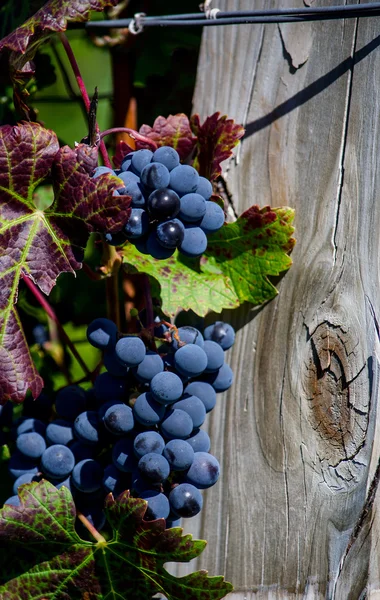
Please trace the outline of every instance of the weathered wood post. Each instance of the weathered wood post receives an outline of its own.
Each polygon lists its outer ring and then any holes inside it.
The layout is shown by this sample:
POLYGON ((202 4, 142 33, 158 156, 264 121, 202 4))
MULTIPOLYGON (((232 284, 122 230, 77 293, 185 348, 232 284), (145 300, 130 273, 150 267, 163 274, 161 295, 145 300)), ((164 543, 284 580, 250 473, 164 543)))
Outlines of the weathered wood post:
MULTIPOLYGON (((204 29, 193 109, 204 117, 218 110, 246 126, 247 133, 237 153, 225 169, 234 211, 239 214, 251 204, 295 207, 297 244, 293 253, 294 265, 279 284, 280 295, 260 311, 244 308, 228 316, 240 330, 229 360, 237 376, 234 386, 220 401, 209 419, 213 453, 221 459, 223 474, 221 482, 205 494, 205 506, 193 532, 210 543, 198 564, 213 574, 224 573, 237 589, 230 599, 314 599, 355 600, 380 597, 380 539, 377 489, 380 431, 377 419, 379 397, 380 321, 379 253, 380 247, 380 153, 379 112, 380 52, 379 17, 300 24, 242 25, 204 29)), ((216 4, 222 11, 284 6, 282 2, 240 0, 221 0, 216 4)))

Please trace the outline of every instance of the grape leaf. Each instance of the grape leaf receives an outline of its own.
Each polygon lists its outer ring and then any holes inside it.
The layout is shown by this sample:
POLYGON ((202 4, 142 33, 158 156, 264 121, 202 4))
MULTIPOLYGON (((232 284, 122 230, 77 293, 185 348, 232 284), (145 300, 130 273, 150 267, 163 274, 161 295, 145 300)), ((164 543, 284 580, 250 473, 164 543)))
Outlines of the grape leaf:
POLYGON ((116 168, 120 168, 123 160, 126 155, 135 150, 130 146, 123 140, 122 140, 117 144, 115 154, 113 158, 113 162, 116 168))
POLYGON ((128 219, 130 198, 126 196, 113 196, 113 190, 123 188, 122 180, 108 174, 94 180, 89 176, 97 165, 98 148, 80 144, 73 150, 66 146, 59 149, 56 135, 38 124, 25 122, 13 127, 8 125, 0 127, 0 404, 9 399, 21 403, 29 387, 36 398, 42 388, 42 382, 33 365, 15 306, 17 299, 19 282, 22 277, 30 277, 44 293, 49 294, 60 272, 74 272, 80 268, 82 255, 91 231, 119 231, 128 219), (33 197, 36 187, 49 176, 52 180, 55 197, 53 204, 43 211, 36 208, 33 197))
POLYGON ((288 207, 276 208, 253 206, 242 214, 235 222, 225 225, 216 233, 208 237, 208 247, 201 259, 189 259, 177 252, 169 259, 158 261, 149 255, 139 253, 132 244, 125 245, 122 251, 125 261, 124 268, 128 273, 143 272, 150 276, 153 296, 161 300, 163 313, 174 316, 178 309, 192 310, 202 317, 210 310, 219 312, 225 308, 234 308, 247 301, 257 305, 269 300, 277 294, 277 290, 267 277, 278 275, 289 268, 292 262, 288 254, 296 243, 292 235, 294 229, 291 224, 294 217, 294 210, 288 207))
POLYGON ((88 542, 80 539, 75 529, 75 506, 70 492, 64 487, 59 490, 47 481, 20 486, 19 493, 21 504, 19 508, 6 504, 0 512, 0 566, 0 596, 4 600, 30 600, 38 598, 51 598, 55 600, 102 600, 109 597, 120 598, 132 597, 136 600, 147 600, 160 591, 170 600, 219 600, 232 590, 232 586, 221 577, 207 577, 207 571, 201 571, 179 578, 170 575, 164 568, 164 562, 175 561, 186 562, 198 556, 204 549, 206 542, 192 539, 191 535, 182 536, 182 528, 165 529, 165 520, 149 522, 143 519, 147 504, 144 500, 130 497, 128 491, 122 493, 116 500, 110 494, 106 500, 106 516, 113 533, 109 541, 88 542), (15 560, 8 561, 14 553, 15 560))
MULTIPOLYGON (((197 140, 192 133, 188 117, 182 113, 174 115, 170 115, 166 118, 161 116, 157 117, 152 127, 144 124, 140 128, 139 133, 151 139, 156 142, 158 146, 170 146, 177 150, 181 160, 187 159, 195 146, 197 140)), ((148 147, 138 140, 136 144, 137 149, 148 147)))
POLYGON ((199 172, 203 176, 211 180, 216 179, 222 172, 220 163, 229 158, 232 154, 232 149, 237 145, 245 130, 241 125, 236 124, 232 119, 228 119, 226 115, 220 117, 220 113, 217 112, 206 118, 205 122, 201 125, 199 115, 196 114, 192 116, 190 122, 191 128, 197 139, 197 153, 193 165, 199 172))

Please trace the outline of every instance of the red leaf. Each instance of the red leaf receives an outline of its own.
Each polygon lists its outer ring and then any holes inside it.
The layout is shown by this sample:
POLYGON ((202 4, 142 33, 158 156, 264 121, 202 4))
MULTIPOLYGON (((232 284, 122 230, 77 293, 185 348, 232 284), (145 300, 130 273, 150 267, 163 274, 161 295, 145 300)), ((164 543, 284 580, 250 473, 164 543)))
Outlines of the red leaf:
POLYGON ((120 168, 123 160, 126 155, 135 150, 127 144, 124 140, 122 140, 117 144, 115 154, 113 158, 113 162, 116 168, 120 168))
MULTIPOLYGON (((143 124, 140 128, 139 133, 155 141, 158 146, 170 146, 176 149, 179 155, 181 160, 187 159, 191 154, 195 146, 197 140, 192 133, 188 117, 182 113, 171 115, 167 118, 160 116, 156 119, 152 127, 143 124)), ((137 149, 148 147, 141 142, 137 141, 136 144, 137 149)))

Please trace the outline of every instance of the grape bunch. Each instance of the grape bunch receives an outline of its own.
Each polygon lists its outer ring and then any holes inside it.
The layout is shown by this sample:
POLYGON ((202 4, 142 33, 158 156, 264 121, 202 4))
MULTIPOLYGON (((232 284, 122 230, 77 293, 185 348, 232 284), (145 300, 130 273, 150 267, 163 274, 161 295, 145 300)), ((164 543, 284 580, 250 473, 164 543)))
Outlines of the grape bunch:
POLYGON ((209 180, 199 175, 192 166, 180 164, 179 154, 171 146, 161 146, 154 152, 144 149, 129 153, 123 159, 120 170, 113 171, 106 167, 98 167, 93 174, 94 178, 108 172, 117 175, 123 182, 125 187, 114 193, 131 196, 131 215, 123 230, 116 234, 106 233, 105 238, 110 245, 121 245, 128 240, 142 253, 149 254, 157 259, 168 259, 177 249, 187 257, 196 257, 202 255, 207 247, 207 235, 220 229, 224 223, 224 212, 218 204, 210 200, 212 193, 212 186, 209 180))
POLYGON ((227 390, 234 380, 231 368, 224 362, 224 352, 234 344, 235 332, 229 324, 219 321, 205 328, 203 333, 191 326, 175 327, 157 318, 153 329, 159 345, 158 351, 147 348, 143 339, 153 340, 147 334, 150 328, 143 328, 140 335, 121 335, 112 321, 102 318, 97 319, 88 326, 87 336, 90 343, 104 352, 104 361, 107 371, 98 375, 93 388, 85 391, 79 385, 71 385, 60 390, 56 396, 53 419, 47 422, 36 416, 24 416, 14 423, 13 432, 16 449, 9 461, 9 471, 14 480, 13 494, 5 503, 19 505, 17 490, 21 484, 45 478, 59 487, 66 486, 70 490, 78 510, 99 530, 104 526, 105 518, 103 510, 105 496, 111 491, 115 497, 128 488, 133 496, 145 499, 147 503, 146 520, 165 518, 167 527, 175 526, 182 517, 189 518, 199 513, 203 503, 201 491, 214 485, 219 477, 220 467, 217 459, 209 453, 210 441, 208 434, 201 428, 206 416, 215 406, 217 393, 227 390))

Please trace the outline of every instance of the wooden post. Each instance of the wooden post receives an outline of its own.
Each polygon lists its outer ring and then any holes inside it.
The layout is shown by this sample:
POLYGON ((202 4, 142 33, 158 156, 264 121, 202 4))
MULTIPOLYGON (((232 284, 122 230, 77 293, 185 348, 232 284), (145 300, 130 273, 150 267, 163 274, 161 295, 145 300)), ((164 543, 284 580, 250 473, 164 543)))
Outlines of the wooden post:
MULTIPOLYGON (((245 307, 225 315, 239 330, 235 347, 227 354, 236 377, 234 387, 222 397, 208 420, 213 453, 221 459, 223 473, 220 482, 205 494, 205 505, 199 520, 185 528, 210 542, 195 566, 208 569, 212 575, 223 573, 236 589, 230 600, 320 599, 351 600, 380 598, 379 495, 375 495, 379 481, 380 429, 377 420, 379 398, 380 320, 379 258, 380 254, 380 17, 297 24, 246 25, 204 28, 193 110, 204 117, 218 110, 246 126, 247 133, 234 159, 224 166, 235 213, 239 214, 251 204, 294 207, 297 244, 292 256, 294 264, 279 284, 279 296, 260 310, 245 307)), ((221 0, 213 4, 224 11, 283 6, 283 1, 221 0)))

